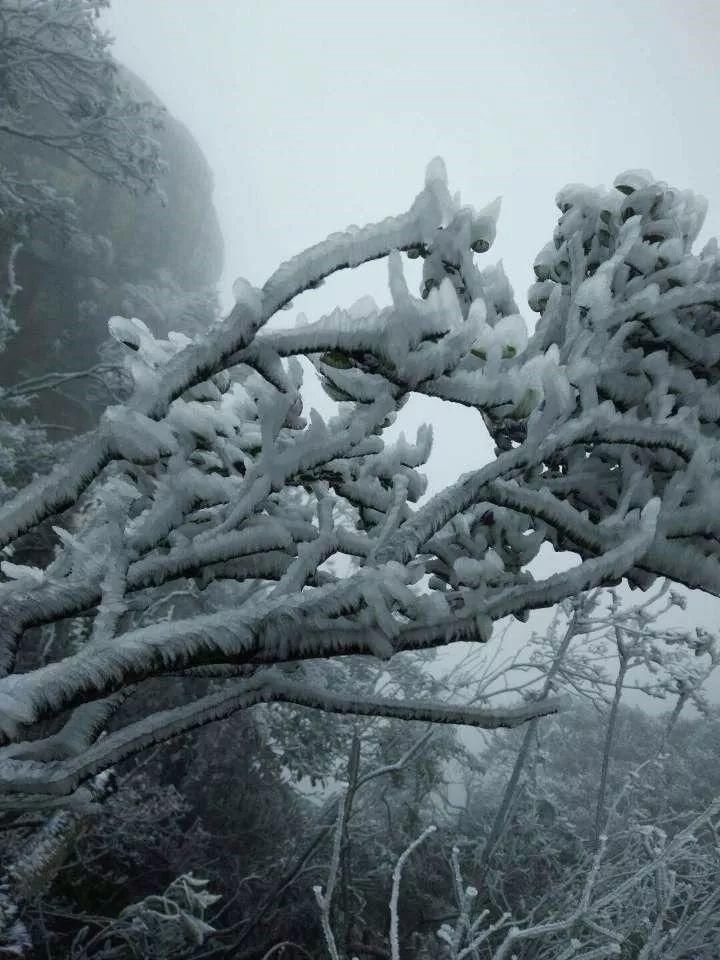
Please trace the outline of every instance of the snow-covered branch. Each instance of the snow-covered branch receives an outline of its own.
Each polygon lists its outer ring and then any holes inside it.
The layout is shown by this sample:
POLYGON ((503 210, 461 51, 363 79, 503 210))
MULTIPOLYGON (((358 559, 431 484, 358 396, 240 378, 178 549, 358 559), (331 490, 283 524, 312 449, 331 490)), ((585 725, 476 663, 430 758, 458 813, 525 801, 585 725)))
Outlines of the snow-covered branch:
MULTIPOLYGON (((5 803, 12 807, 22 806, 23 800, 16 795, 40 794, 49 797, 71 794, 81 784, 99 772, 157 743, 261 703, 286 702, 332 713, 373 717, 377 716, 444 724, 463 724, 483 729, 513 728, 535 718, 559 712, 561 704, 558 698, 549 698, 541 702, 523 702, 514 706, 486 708, 408 700, 399 701, 378 697, 341 695, 316 686, 286 680, 279 676, 259 674, 256 678, 228 683, 221 691, 169 710, 158 712, 97 739, 100 710, 110 713, 117 704, 106 706, 101 701, 88 723, 94 723, 95 735, 80 743, 66 734, 58 743, 67 741, 69 745, 64 752, 34 749, 35 743, 14 744, 0 749, 0 808, 5 803)), ((87 711, 89 706, 78 708, 87 711)))
POLYGON ((444 646, 458 639, 487 642, 498 619, 554 604, 586 590, 623 579, 644 589, 660 576, 720 595, 718 420, 720 416, 720 257, 715 244, 693 254, 704 204, 637 171, 622 176, 610 192, 569 187, 557 197, 562 214, 552 242, 539 254, 529 303, 541 316, 530 337, 501 266, 479 268, 473 255, 486 253, 495 237, 498 204, 476 211, 449 193, 443 163, 429 165, 424 188, 404 215, 333 235, 280 266, 261 288, 238 279, 235 305, 226 319, 194 341, 176 333, 161 341, 139 320, 115 317, 109 331, 125 349, 135 389, 127 403, 109 408, 71 456, 0 507, 0 572, 0 726, 6 739, 2 788, 16 797, 47 782, 64 794, 123 755, 257 702, 282 699, 332 711, 498 726, 523 722, 543 713, 539 708, 475 715, 460 708, 346 696, 286 679, 288 671, 314 660, 313 671, 339 655, 387 658, 404 651, 444 646), (384 438, 413 392, 472 407, 496 442, 496 455, 417 507, 428 486, 421 469, 431 453, 432 431, 384 438), (293 328, 268 321, 333 272, 387 257, 391 304, 381 309, 369 298, 293 328), (199 682, 205 669, 221 687, 217 701, 192 696, 171 715, 153 714, 123 727, 123 703, 137 684, 174 673, 199 682), (82 642, 17 673, 31 627, 79 621, 88 626, 82 642), (24 533, 52 519, 56 555, 43 569, 12 562, 24 533), (545 542, 580 557, 571 570, 536 581, 528 568, 545 542), (297 358, 308 358, 336 408, 326 415, 303 407, 303 369, 297 358), (420 297, 409 292, 402 255, 424 261, 420 297), (69 711, 61 732, 45 737, 39 724, 69 711), (112 714, 114 733, 98 736, 112 714))

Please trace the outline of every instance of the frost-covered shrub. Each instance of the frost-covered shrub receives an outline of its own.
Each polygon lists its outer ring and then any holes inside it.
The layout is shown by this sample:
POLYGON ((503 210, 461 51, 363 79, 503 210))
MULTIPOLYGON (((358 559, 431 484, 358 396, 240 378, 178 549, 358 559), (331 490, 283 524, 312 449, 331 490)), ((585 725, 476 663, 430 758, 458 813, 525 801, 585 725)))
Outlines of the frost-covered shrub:
POLYGON ((215 930, 205 919, 206 911, 220 898, 206 890, 208 882, 189 873, 175 879, 162 894, 149 895, 142 900, 127 907, 99 932, 92 935, 87 927, 78 934, 73 943, 70 956, 75 960, 100 960, 107 957, 133 958, 142 957, 151 960, 171 960, 204 943, 215 930))

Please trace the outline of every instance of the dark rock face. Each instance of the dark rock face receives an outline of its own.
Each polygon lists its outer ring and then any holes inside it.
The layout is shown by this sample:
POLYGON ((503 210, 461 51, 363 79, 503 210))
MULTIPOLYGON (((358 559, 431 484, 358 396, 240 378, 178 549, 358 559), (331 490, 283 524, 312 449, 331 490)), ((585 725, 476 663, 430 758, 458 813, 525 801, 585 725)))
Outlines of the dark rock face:
MULTIPOLYGON (((170 329, 195 331, 209 325, 217 310, 215 290, 222 268, 222 240, 212 200, 212 176, 204 156, 185 126, 165 113, 163 130, 157 135, 168 170, 161 184, 168 200, 164 206, 157 194, 135 196, 102 180, 72 160, 45 147, 0 138, 0 154, 5 165, 27 178, 43 179, 74 200, 83 236, 63 237, 37 223, 16 258, 16 279, 21 288, 13 307, 20 330, 0 356, 0 385, 9 385, 25 378, 53 371, 83 370, 99 362, 98 350, 107 339, 107 321, 113 314, 134 315, 144 320, 153 331, 162 335, 170 329)), ((91 426, 103 405, 112 399, 100 378, 69 383, 62 391, 41 392, 24 414, 75 432, 91 426)), ((158 101, 139 79, 123 69, 122 75, 139 99, 158 101)), ((7 261, 10 239, 0 219, 0 272, 7 261)))

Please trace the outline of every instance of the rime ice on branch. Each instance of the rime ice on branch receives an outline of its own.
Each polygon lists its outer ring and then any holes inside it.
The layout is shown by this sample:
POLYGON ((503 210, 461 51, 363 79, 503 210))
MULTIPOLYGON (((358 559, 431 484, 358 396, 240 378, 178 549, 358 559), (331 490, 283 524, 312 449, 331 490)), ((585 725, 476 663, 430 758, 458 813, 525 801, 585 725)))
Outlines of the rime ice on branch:
POLYGON ((285 700, 325 710, 509 727, 557 709, 552 701, 488 711, 438 703, 390 702, 324 687, 322 662, 347 653, 380 657, 467 640, 486 642, 497 619, 561 601, 588 588, 622 579, 645 588, 659 575, 719 595, 718 360, 720 356, 720 261, 715 242, 696 255, 690 250, 705 212, 702 202, 635 171, 620 177, 611 192, 568 186, 557 198, 562 214, 553 240, 538 256, 530 302, 541 318, 530 338, 502 268, 475 264, 494 242, 497 202, 478 212, 449 193, 442 161, 432 161, 424 188, 406 214, 332 236, 282 265, 261 289, 238 280, 234 310, 204 337, 159 340, 138 320, 113 318, 110 333, 127 347, 136 390, 126 405, 110 408, 70 461, 34 483, 0 508, 0 543, 9 548, 27 531, 53 517, 57 554, 43 571, 3 562, 0 589, 0 730, 0 783, 7 807, 54 805, 82 794, 82 783, 110 765, 158 741, 263 701, 285 700), (475 408, 497 442, 496 456, 419 507, 427 483, 420 469, 430 453, 431 428, 385 444, 384 433, 413 391, 475 408), (392 305, 381 310, 368 298, 311 323, 272 329, 265 324, 297 296, 336 271, 387 257, 392 305), (85 636, 58 661, 15 673, 16 657, 29 627, 67 622, 85 625, 85 636), (185 675, 185 699, 173 708, 122 724, 122 704, 154 676, 185 675), (566 573, 537 582, 526 569, 544 542, 579 554, 581 563, 566 573), (302 356, 309 358, 338 410, 330 419, 302 408, 302 356), (409 292, 401 254, 424 260, 421 297, 409 292), (50 737, 38 737, 39 721, 63 715, 64 725, 50 737), (218 680, 218 691, 203 696, 208 676, 218 680), (100 737, 112 716, 114 733, 100 737))

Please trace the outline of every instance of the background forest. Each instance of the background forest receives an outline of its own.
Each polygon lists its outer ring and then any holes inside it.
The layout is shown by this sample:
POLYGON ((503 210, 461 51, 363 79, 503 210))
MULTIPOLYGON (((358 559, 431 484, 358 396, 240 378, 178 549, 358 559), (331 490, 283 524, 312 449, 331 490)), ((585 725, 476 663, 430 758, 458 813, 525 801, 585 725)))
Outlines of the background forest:
MULTIPOLYGON (((273 660, 279 679, 326 695, 267 702, 148 734, 144 719, 221 695, 229 675, 251 684, 258 664, 199 658, 127 677, 128 685, 13 717, 13 685, 0 689, 4 739, 0 748, 0 957, 99 958, 376 958, 430 960, 709 960, 720 955, 720 769, 717 758, 720 712, 708 690, 720 652, 714 632, 684 624, 689 586, 713 593, 716 531, 678 528, 672 548, 649 550, 647 502, 662 495, 667 513, 703 503, 703 450, 684 489, 656 433, 633 444, 653 450, 654 487, 628 457, 611 463, 612 436, 593 463, 609 481, 625 470, 621 496, 581 501, 584 464, 547 456, 565 513, 549 514, 546 501, 531 502, 542 522, 518 527, 509 515, 520 510, 510 483, 432 535, 432 558, 422 574, 455 616, 476 594, 531 584, 525 569, 545 537, 558 551, 623 556, 591 580, 571 573, 557 602, 516 603, 436 642, 392 650, 401 629, 414 625, 414 579, 371 581, 359 607, 347 601, 339 613, 391 648, 273 660), (32 783, 37 763, 49 779, 66 762, 128 730, 141 730, 144 747, 108 755, 62 791, 32 783), (550 616, 526 625, 532 605, 550 608, 550 616), (697 538, 709 564, 693 566, 697 538)), ((98 17, 109 4, 87 0, 0 0, 0 502, 4 526, 38 474, 77 460, 108 405, 131 404, 163 365, 218 321, 222 247, 209 167, 193 137, 134 74, 116 63, 98 17)), ((689 249, 702 224, 701 204, 634 170, 616 182, 615 208, 579 188, 558 194, 561 223, 537 259, 529 301, 541 330, 531 383, 520 365, 528 342, 501 267, 481 274, 492 315, 471 343, 439 326, 422 334, 445 361, 413 379, 413 345, 382 340, 376 308, 348 313, 381 344, 380 358, 356 343, 348 323, 328 342, 327 323, 306 348, 246 351, 233 361, 290 399, 277 424, 260 386, 247 389, 259 413, 241 409, 253 435, 235 461, 196 411, 176 429, 193 435, 192 462, 205 479, 254 477, 264 445, 305 428, 293 356, 338 407, 369 408, 362 384, 397 374, 395 384, 478 409, 500 456, 550 429, 566 398, 552 379, 564 330, 550 318, 554 285, 577 291, 617 249, 624 250, 625 285, 652 279, 664 293, 688 294, 690 349, 669 325, 651 331, 683 373, 676 381, 662 369, 646 390, 653 428, 677 414, 667 396, 696 396, 686 369, 709 391, 715 389, 718 303, 697 296, 716 276, 691 272, 689 249), (470 373, 512 384, 513 399, 493 404, 470 396, 470 373), (645 231, 631 249, 627 223, 645 231)), ((336 586, 374 563, 426 492, 418 473, 429 453, 429 435, 372 446, 394 419, 395 410, 368 427, 352 457, 387 457, 372 475, 351 472, 340 453, 299 467, 263 516, 315 527, 274 544, 275 527, 244 553, 181 566, 190 522, 205 524, 215 496, 142 556, 137 602, 123 606, 106 569, 101 598, 41 612, 48 571, 72 554, 68 577, 82 581, 120 503, 134 521, 145 515, 122 496, 68 498, 4 540, 0 624, 10 635, 16 610, 38 588, 12 657, 3 646, 2 680, 34 676, 115 636, 154 627, 214 615, 280 585, 287 594, 336 586), (345 497, 340 513, 375 543, 369 550, 347 534, 336 550, 324 545, 330 496, 345 497)), ((459 202, 452 208, 441 165, 432 162, 422 196, 447 197, 442 228, 451 239, 392 245, 423 265, 422 302, 473 321, 468 264, 454 265, 455 242, 482 256, 494 241, 496 207, 472 214, 466 237, 459 202)), ((189 403, 221 405, 232 375, 211 369, 188 387, 189 403)), ((625 370, 598 392, 634 417, 638 372, 625 370)), ((168 451, 125 456, 144 495, 150 487, 141 469, 168 451)), ((698 402, 705 432, 717 423, 715 394, 698 402)), ((257 290, 240 280, 233 311, 250 310, 257 290)), ((124 451, 146 440, 140 420, 137 435, 122 424, 124 451)), ((394 261, 389 280, 398 311, 405 302, 394 261)), ((303 276, 302 292, 322 284, 324 264, 303 276)), ((596 320, 603 305, 600 292, 579 309, 596 320)), ((330 431, 352 431, 352 415, 329 422, 330 431)), ((631 347, 653 357, 656 346, 637 336, 631 347)), ((314 444, 331 442, 311 414, 314 444)))

